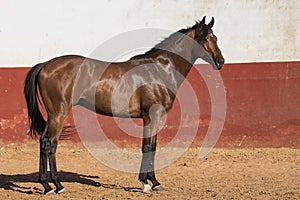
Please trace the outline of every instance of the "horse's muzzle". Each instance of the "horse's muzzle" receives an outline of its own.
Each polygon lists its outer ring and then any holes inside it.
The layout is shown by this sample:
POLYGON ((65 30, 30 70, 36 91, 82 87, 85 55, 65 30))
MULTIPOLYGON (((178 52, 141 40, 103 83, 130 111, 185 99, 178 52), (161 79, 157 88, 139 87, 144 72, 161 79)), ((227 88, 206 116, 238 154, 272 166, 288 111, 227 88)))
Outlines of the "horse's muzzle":
POLYGON ((214 61, 214 66, 213 64, 214 69, 219 70, 222 68, 225 62, 225 59, 222 57, 217 57, 219 58, 215 58, 214 61))
POLYGON ((223 66, 225 62, 224 58, 217 58, 215 62, 217 66, 218 69, 221 69, 223 66))

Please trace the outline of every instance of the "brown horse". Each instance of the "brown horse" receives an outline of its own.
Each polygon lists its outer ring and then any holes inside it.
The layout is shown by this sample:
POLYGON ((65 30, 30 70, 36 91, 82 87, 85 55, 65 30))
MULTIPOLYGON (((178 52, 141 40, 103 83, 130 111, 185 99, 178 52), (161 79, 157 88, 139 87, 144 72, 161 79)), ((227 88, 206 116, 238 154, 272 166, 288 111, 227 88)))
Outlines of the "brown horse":
POLYGON ((62 193, 66 190, 61 184, 58 176, 55 157, 58 140, 63 129, 64 123, 72 107, 76 105, 81 105, 100 114, 111 116, 143 118, 143 126, 142 159, 139 176, 139 181, 145 186, 143 191, 162 190, 163 188, 155 177, 154 166, 154 159, 156 148, 156 135, 161 117, 171 109, 178 89, 184 79, 187 75, 197 58, 201 58, 209 63, 217 70, 221 69, 224 63, 224 59, 217 45, 217 39, 212 30, 214 23, 214 17, 209 24, 205 24, 205 16, 201 21, 197 22, 192 27, 180 30, 174 33, 144 54, 135 56, 125 62, 110 63, 78 56, 66 56, 58 57, 46 62, 38 64, 29 71, 25 81, 24 92, 26 98, 30 128, 29 134, 33 136, 40 135, 40 148, 39 181, 43 186, 46 194, 62 193), (39 110, 38 99, 39 93, 48 116, 46 121, 39 110), (55 192, 47 182, 47 164, 49 158, 51 180, 57 188, 55 192), (148 179, 152 184, 152 189, 148 183, 148 179))

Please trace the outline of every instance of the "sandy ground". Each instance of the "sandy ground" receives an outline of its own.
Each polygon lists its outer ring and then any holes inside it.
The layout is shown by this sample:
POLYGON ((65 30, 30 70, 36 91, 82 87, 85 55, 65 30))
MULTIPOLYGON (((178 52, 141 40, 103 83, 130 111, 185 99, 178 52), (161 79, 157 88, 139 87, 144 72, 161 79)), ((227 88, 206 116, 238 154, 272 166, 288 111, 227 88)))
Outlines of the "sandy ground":
POLYGON ((20 146, 13 144, 1 144, 0 149, 0 199, 157 199, 161 200, 170 199, 300 199, 300 149, 278 148, 274 149, 270 148, 264 149, 259 148, 253 149, 215 149, 203 159, 198 158, 199 149, 194 148, 190 149, 179 159, 171 165, 158 171, 156 175, 161 184, 165 187, 164 191, 148 194, 142 193, 140 184, 137 180, 137 174, 121 172, 108 168, 92 157, 82 145, 66 142, 61 142, 57 153, 58 165, 62 182, 68 191, 62 195, 46 196, 42 194, 44 188, 37 182, 38 174, 38 144, 27 144, 20 146))

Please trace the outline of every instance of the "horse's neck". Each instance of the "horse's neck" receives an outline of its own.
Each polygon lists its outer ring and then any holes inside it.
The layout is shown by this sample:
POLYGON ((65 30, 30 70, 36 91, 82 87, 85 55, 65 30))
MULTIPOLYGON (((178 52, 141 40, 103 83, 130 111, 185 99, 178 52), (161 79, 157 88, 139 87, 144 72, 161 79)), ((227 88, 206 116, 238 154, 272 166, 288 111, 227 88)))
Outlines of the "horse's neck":
POLYGON ((193 63, 190 62, 192 61, 185 59, 187 58, 184 58, 180 56, 176 56, 176 58, 174 60, 174 69, 177 71, 185 78, 188 74, 192 67, 193 63))
POLYGON ((188 74, 191 68, 195 61, 196 60, 192 60, 192 49, 190 48, 174 48, 169 51, 170 52, 165 52, 165 56, 171 61, 173 69, 178 72, 185 78, 188 74))
POLYGON ((167 78, 172 85, 174 85, 174 89, 177 90, 180 86, 189 72, 191 68, 195 61, 192 55, 193 45, 192 40, 186 39, 181 40, 175 42, 163 47, 164 48, 154 50, 150 54, 148 53, 131 58, 131 61, 133 61, 136 63, 133 65, 144 65, 151 64, 155 63, 163 70, 168 73, 170 80, 167 78))
POLYGON ((169 52, 166 52, 167 55, 172 61, 174 69, 180 73, 183 77, 186 77, 191 68, 195 61, 193 57, 193 47, 194 41, 188 36, 183 36, 166 48, 169 52))

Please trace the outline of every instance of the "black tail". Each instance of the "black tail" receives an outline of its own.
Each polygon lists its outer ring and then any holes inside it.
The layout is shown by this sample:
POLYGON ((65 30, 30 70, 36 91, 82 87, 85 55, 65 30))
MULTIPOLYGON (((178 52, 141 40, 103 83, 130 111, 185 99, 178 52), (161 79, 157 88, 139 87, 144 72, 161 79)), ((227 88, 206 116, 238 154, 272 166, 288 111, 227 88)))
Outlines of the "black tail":
POLYGON ((46 126, 46 122, 43 117, 39 109, 38 103, 38 86, 37 88, 38 81, 38 77, 41 70, 44 65, 44 63, 43 63, 35 65, 30 71, 29 71, 25 80, 24 87, 24 93, 26 100, 28 112, 28 116, 29 124, 30 128, 28 134, 32 136, 33 137, 34 136, 41 135, 44 130, 46 126))

